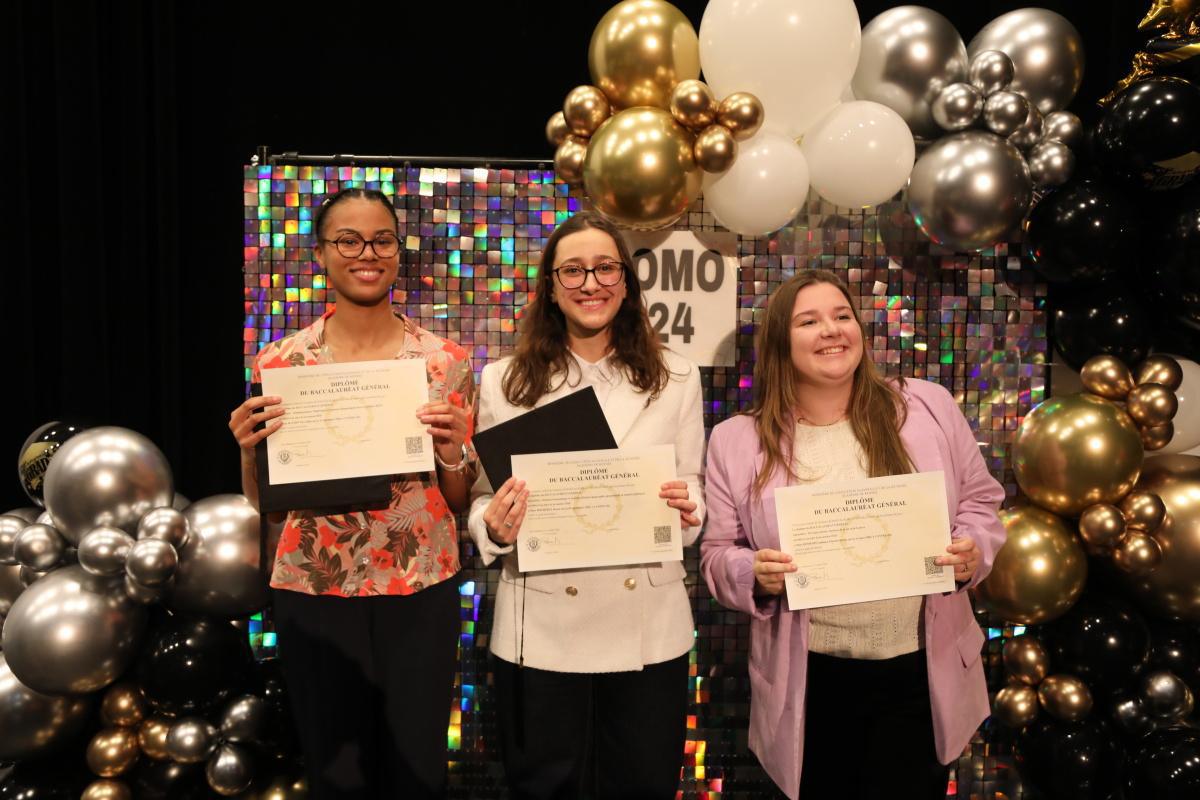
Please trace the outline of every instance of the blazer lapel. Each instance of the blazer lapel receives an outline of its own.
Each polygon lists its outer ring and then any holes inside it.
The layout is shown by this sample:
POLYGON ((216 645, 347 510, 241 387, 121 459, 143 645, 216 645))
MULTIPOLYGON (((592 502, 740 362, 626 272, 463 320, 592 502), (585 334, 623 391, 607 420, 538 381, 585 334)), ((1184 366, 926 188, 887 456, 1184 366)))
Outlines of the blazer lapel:
POLYGON ((645 403, 646 395, 638 392, 629 384, 626 378, 622 377, 621 381, 610 393, 606 403, 603 407, 603 411, 615 441, 619 447, 639 416, 646 408, 645 403))

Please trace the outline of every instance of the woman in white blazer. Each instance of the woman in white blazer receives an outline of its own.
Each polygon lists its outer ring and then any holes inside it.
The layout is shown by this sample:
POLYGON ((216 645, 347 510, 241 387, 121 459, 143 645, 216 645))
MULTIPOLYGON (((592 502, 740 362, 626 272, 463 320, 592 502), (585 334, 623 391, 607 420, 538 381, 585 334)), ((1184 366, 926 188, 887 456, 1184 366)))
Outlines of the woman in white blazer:
MULTIPOLYGON (((503 559, 490 643, 494 658, 495 693, 506 775, 513 798, 574 798, 586 794, 607 798, 674 798, 677 789, 685 737, 688 661, 694 631, 681 561, 520 574, 514 552, 529 495, 522 481, 512 478, 494 491, 483 474, 474 486, 469 530, 485 563, 503 559)), ((618 447, 674 444, 678 479, 664 484, 659 497, 681 513, 685 546, 695 542, 703 516, 700 476, 704 443, 699 367, 662 347, 646 313, 626 243, 612 224, 592 212, 579 212, 557 228, 546 243, 535 298, 527 307, 516 354, 484 368, 480 389, 478 430, 482 430, 585 387, 593 386, 618 447)))

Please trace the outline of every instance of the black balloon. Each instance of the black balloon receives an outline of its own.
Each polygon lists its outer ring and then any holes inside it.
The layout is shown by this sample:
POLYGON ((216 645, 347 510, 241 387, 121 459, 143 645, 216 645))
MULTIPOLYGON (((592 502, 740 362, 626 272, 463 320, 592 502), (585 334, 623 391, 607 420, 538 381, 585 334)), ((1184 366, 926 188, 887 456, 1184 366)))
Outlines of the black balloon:
POLYGON ((53 758, 41 758, 19 763, 0 782, 0 800, 77 800, 85 787, 95 776, 89 775, 82 765, 82 758, 75 758, 70 755, 61 755, 53 758))
POLYGON ((1114 99, 1097 126, 1092 140, 1098 165, 1119 179, 1137 187, 1158 190, 1174 189, 1191 181, 1200 170, 1200 103, 1200 88, 1185 80, 1171 77, 1156 77, 1134 83, 1114 99))
POLYGON ((172 616, 164 618, 149 634, 136 666, 137 679, 148 702, 159 712, 173 715, 202 713, 245 691, 247 684, 253 680, 253 658, 246 636, 225 621, 172 616))
POLYGON ((1023 730, 1017 739, 1016 764, 1023 780, 1048 796, 1062 800, 1108 800, 1119 791, 1118 780, 1122 773, 1124 751, 1116 732, 1110 724, 1094 717, 1075 723, 1064 722, 1043 714, 1023 730))
POLYGON ((45 474, 51 459, 59 447, 75 435, 85 429, 83 425, 75 422, 53 421, 42 425, 29 434, 22 445, 18 457, 18 475, 21 485, 29 499, 39 507, 44 507, 43 491, 45 474))
POLYGON ((1200 733, 1194 729, 1182 727, 1171 727, 1150 733, 1131 754, 1125 781, 1127 798, 1153 798, 1157 800, 1194 800, 1200 796, 1200 733))
POLYGON ((128 781, 133 791, 133 796, 142 800, 197 800, 214 796, 207 786, 203 763, 195 764, 180 764, 170 761, 162 761, 143 758, 136 767, 128 781))
POLYGON ((1178 622, 1167 620, 1152 620, 1150 624, 1151 636, 1150 669, 1170 671, 1183 680, 1196 695, 1200 697, 1200 634, 1191 626, 1178 622))
POLYGON ((1128 686, 1148 662, 1150 646, 1149 629, 1141 616, 1131 605, 1117 598, 1090 593, 1084 595, 1066 614, 1044 627, 1043 635, 1054 671, 1072 674, 1082 679, 1097 698, 1114 694, 1128 686))
POLYGON ((1186 191, 1165 196, 1160 208, 1153 210, 1152 236, 1154 257, 1152 261, 1150 294, 1161 299, 1177 314, 1195 323, 1200 323, 1200 190, 1190 189, 1186 191))
POLYGON ((299 746, 289 704, 289 698, 277 658, 273 658, 256 663, 257 684, 253 692, 263 698, 267 708, 267 714, 258 743, 260 751, 277 760, 291 760, 299 755, 299 746))
POLYGON ((1048 281, 1077 285, 1094 283, 1129 269, 1135 253, 1137 229, 1135 209, 1123 194, 1095 180, 1072 181, 1049 193, 1036 206, 1029 217, 1025 239, 1026 247, 1036 270, 1048 281))
POLYGON ((1153 320, 1137 293, 1119 282, 1105 282, 1082 294, 1064 299, 1053 315, 1053 336, 1059 352, 1070 367, 1078 372, 1088 359, 1096 355, 1111 355, 1130 365, 1140 363, 1149 353, 1153 337, 1153 320))

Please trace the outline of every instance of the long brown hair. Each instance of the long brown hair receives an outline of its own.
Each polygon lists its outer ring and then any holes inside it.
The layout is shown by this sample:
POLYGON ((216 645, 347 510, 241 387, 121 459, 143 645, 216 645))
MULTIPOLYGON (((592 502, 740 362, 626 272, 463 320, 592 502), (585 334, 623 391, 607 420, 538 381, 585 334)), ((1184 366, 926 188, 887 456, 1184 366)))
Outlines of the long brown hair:
POLYGON ((663 356, 663 348, 651 324, 641 296, 641 289, 627 245, 616 226, 595 212, 580 211, 559 225, 547 240, 539 267, 535 297, 526 308, 514 357, 502 381, 504 395, 510 404, 531 408, 541 396, 557 388, 551 384, 555 376, 561 376, 559 387, 567 380, 575 362, 569 355, 566 317, 552 298, 554 261, 558 244, 566 236, 589 228, 606 232, 613 240, 625 269, 626 295, 611 325, 611 344, 615 357, 631 384, 648 395, 647 402, 656 398, 669 381, 670 373, 663 356))
MULTIPOLYGON (((832 284, 844 295, 852 310, 856 304, 845 283, 834 273, 824 270, 806 270, 785 282, 769 298, 764 319, 757 334, 753 405, 746 413, 754 418, 761 448, 765 455, 764 464, 754 483, 754 492, 759 495, 776 469, 782 466, 791 482, 798 480, 793 461, 794 436, 798 404, 796 373, 791 354, 791 332, 793 311, 797 294, 806 287, 819 283, 832 284)), ((858 313, 853 311, 863 333, 863 355, 853 377, 849 414, 852 429, 867 458, 868 475, 875 477, 913 472, 913 465, 899 435, 906 418, 906 410, 900 390, 881 375, 867 352, 868 337, 858 313)), ((903 386, 902 377, 896 383, 903 386)))

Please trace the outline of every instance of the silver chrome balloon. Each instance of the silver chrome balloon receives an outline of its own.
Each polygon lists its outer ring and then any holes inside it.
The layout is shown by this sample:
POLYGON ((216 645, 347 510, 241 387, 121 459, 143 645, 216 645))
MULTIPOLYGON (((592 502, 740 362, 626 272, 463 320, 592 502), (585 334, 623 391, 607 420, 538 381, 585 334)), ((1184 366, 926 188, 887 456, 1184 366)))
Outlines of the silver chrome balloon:
POLYGON ((79 563, 82 568, 93 575, 109 577, 121 574, 125 568, 125 561, 135 541, 130 535, 121 530, 106 526, 102 526, 94 529, 83 536, 79 543, 78 552, 79 563))
POLYGON ((984 103, 983 118, 984 122, 988 129, 999 136, 1008 136, 1017 131, 1028 119, 1031 105, 1026 98, 1014 92, 1006 91, 1001 91, 989 95, 984 103))
POLYGON ((858 65, 851 86, 855 98, 880 103, 893 109, 904 119, 917 138, 936 139, 942 133, 932 115, 932 103, 944 87, 967 79, 967 54, 963 41, 952 23, 942 15, 930 9, 911 5, 885 10, 863 28, 858 65))
POLYGON ((48 694, 77 694, 95 691, 111 683, 125 671, 135 657, 146 619, 146 610, 126 597, 122 579, 101 578, 85 572, 80 565, 58 568, 28 588, 17 598, 6 619, 3 634, 3 647, 10 667, 22 682, 34 690, 48 694))
POLYGON ((29 524, 23 518, 12 515, 0 515, 0 565, 10 565, 18 563, 15 554, 15 542, 22 530, 29 524))
POLYGON ((207 759, 211 754, 216 744, 217 729, 204 719, 193 717, 178 720, 172 724, 167 734, 165 749, 170 758, 179 763, 198 763, 207 759))
POLYGON ((172 503, 172 507, 177 510, 181 511, 185 510, 187 506, 191 504, 191 500, 187 497, 177 492, 176 491, 172 503))
POLYGON ((19 681, 8 666, 4 652, 0 652, 0 732, 0 762, 24 760, 50 749, 81 730, 88 720, 92 702, 90 698, 79 696, 52 696, 37 692, 19 681))
POLYGON ((49 511, 43 510, 34 521, 39 524, 44 524, 53 527, 54 523, 53 518, 49 511))
POLYGON ((909 183, 908 194, 909 208, 918 226, 933 241, 946 247, 964 252, 981 250, 1001 241, 1018 227, 1029 207, 1032 196, 1032 185, 1027 167, 1019 151, 1005 140, 987 132, 967 131, 946 137, 932 144, 916 162, 909 183))
POLYGON ((1130 734, 1136 737, 1141 737, 1155 730, 1157 726, 1157 722, 1149 716, 1141 700, 1137 697, 1126 695, 1121 695, 1114 701, 1112 713, 1113 717, 1120 726, 1130 734))
POLYGON ((958 82, 948 85, 938 95, 932 105, 932 114, 939 127, 949 131, 961 131, 973 126, 982 114, 984 103, 984 96, 971 84, 958 82))
POLYGON ((176 550, 169 542, 159 539, 142 539, 133 544, 125 561, 125 569, 127 576, 142 586, 151 588, 162 586, 174 576, 178 565, 178 556, 176 550))
POLYGON ((239 697, 230 702, 222 716, 220 726, 220 734, 227 742, 255 742, 262 733, 266 720, 267 708, 264 700, 256 695, 247 694, 239 697))
POLYGON ((175 508, 156 508, 146 513, 139 521, 136 536, 137 540, 150 539, 159 539, 167 542, 177 549, 182 548, 186 543, 189 534, 186 519, 182 512, 175 508))
POLYGON ((4 512, 4 516, 15 516, 20 518, 31 524, 38 521, 39 515, 43 513, 43 509, 36 507, 22 507, 4 512))
POLYGON ((171 471, 163 454, 149 439, 133 431, 117 427, 99 427, 75 435, 59 448, 46 471, 44 497, 56 528, 71 544, 78 544, 83 535, 97 526, 112 526, 133 534, 142 515, 154 508, 171 506, 173 494, 171 471))
POLYGON ((1058 141, 1070 148, 1074 148, 1082 144, 1083 134, 1083 124, 1079 117, 1069 111, 1057 111, 1045 116, 1042 135, 1042 141, 1058 141))
POLYGON ((35 570, 23 565, 19 569, 19 577, 22 584, 27 588, 37 581, 46 576, 51 570, 41 571, 35 570))
POLYGON ((25 587, 20 578, 21 565, 14 564, 0 566, 0 617, 7 616, 13 604, 19 595, 24 591, 25 587))
POLYGON ((1160 720, 1177 720, 1189 716, 1194 708, 1194 698, 1190 689, 1184 681, 1173 673, 1166 670, 1157 670, 1143 676, 1140 689, 1140 698, 1146 711, 1150 716, 1160 720))
POLYGON ((180 551, 174 589, 167 603, 172 610, 231 619, 249 615, 261 609, 267 602, 267 583, 260 569, 260 521, 258 512, 243 495, 226 494, 213 496, 192 503, 185 512, 190 533, 187 543, 180 551))
POLYGON ((1041 112, 1034 106, 1030 105, 1026 121, 1007 137, 1010 143, 1022 150, 1027 150, 1033 147, 1041 140, 1044 123, 1044 118, 1041 112))
POLYGON ((969 60, 968 81, 985 96, 1008 88, 1014 77, 1014 65, 1011 59, 1003 52, 996 50, 985 50, 974 54, 969 60))
POLYGON ((997 50, 1007 54, 1014 64, 1014 78, 1009 88, 1024 95, 1045 114, 1064 108, 1070 103, 1082 83, 1085 61, 1082 37, 1073 25, 1062 15, 1042 8, 1024 8, 1002 15, 989 23, 969 42, 968 53, 972 58, 986 50, 997 50))
POLYGON ((249 787, 254 777, 253 757, 247 749, 234 744, 221 744, 206 764, 206 778, 211 789, 222 796, 232 796, 240 794, 249 787))
POLYGON ((47 571, 61 562, 67 543, 53 527, 34 523, 28 525, 18 536, 13 550, 18 562, 32 570, 42 572, 47 571))
POLYGON ((1037 187, 1052 187, 1061 185, 1071 178, 1075 165, 1075 156, 1070 148, 1058 141, 1043 141, 1034 146, 1028 153, 1028 165, 1031 178, 1037 187))
POLYGON ((148 587, 140 584, 127 574, 123 578, 124 589, 128 597, 135 602, 145 605, 149 605, 165 599, 169 594, 173 584, 170 580, 165 584, 155 587, 148 587))

